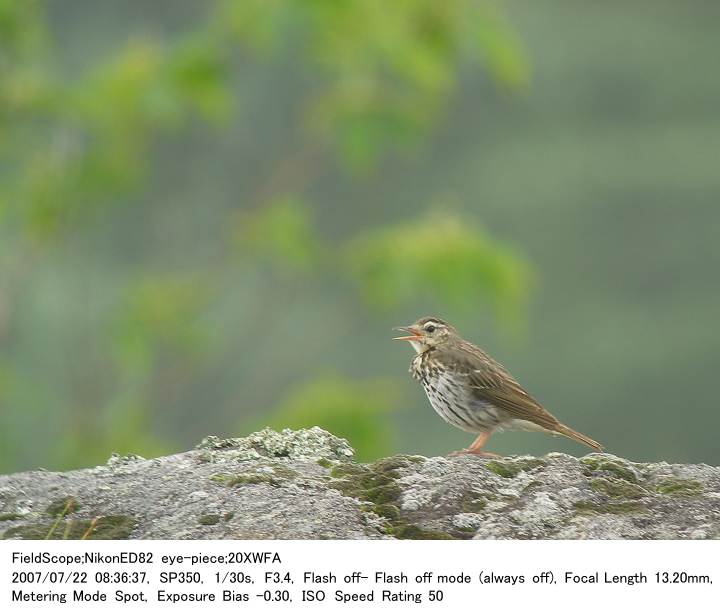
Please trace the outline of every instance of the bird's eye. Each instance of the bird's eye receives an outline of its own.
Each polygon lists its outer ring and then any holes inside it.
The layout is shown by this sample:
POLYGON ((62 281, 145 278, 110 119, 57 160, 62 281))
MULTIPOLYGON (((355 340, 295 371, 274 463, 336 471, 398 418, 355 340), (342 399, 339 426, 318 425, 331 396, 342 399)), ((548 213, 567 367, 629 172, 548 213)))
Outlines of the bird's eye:
POLYGON ((425 331, 428 333, 433 333, 436 329, 437 328, 433 325, 428 325, 425 327, 425 331))

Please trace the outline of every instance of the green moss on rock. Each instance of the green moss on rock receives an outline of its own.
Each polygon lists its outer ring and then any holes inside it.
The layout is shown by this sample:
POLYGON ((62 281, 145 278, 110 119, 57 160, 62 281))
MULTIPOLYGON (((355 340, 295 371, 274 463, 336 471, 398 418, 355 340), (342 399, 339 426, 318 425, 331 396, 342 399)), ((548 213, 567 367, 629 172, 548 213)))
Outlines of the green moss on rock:
POLYGON ((272 463, 268 466, 272 471, 273 475, 277 478, 284 480, 291 480, 297 478, 299 475, 299 473, 293 469, 285 465, 277 463, 272 463))
POLYGON ((387 483, 367 490, 364 495, 366 499, 380 505, 397 502, 400 498, 402 494, 400 487, 394 483, 387 483))
POLYGON ((46 509, 46 513, 55 516, 63 516, 74 513, 80 509, 80 505, 76 497, 72 496, 68 496, 57 499, 50 503, 46 509))
POLYGON ((514 478, 522 472, 526 472, 545 465, 542 460, 529 458, 530 459, 515 459, 493 460, 486 463, 485 468, 497 475, 506 478, 514 478))
POLYGON ((425 529, 413 524, 401 523, 387 528, 386 532, 398 539, 421 540, 452 540, 457 538, 443 531, 438 531, 425 529))
POLYGON ((4 540, 16 538, 41 540, 50 539, 54 540, 63 539, 112 540, 128 538, 137 524, 137 520, 133 517, 122 515, 112 515, 89 519, 68 519, 63 524, 41 523, 16 526, 6 530, 3 536, 4 540))
POLYGON ((636 502, 616 502, 599 504, 587 501, 581 501, 574 504, 574 508, 579 515, 624 514, 645 513, 649 510, 643 504, 636 502))
POLYGON ((655 488, 656 492, 666 495, 686 497, 700 494, 703 490, 703 485, 697 481, 674 478, 669 478, 661 481, 655 488))
POLYGON ((587 457, 580 459, 580 463, 585 467, 585 474, 590 475, 595 472, 603 472, 608 473, 620 479, 633 483, 637 483, 637 479, 636 475, 631 468, 615 460, 611 460, 600 457, 587 457))
POLYGON ((488 501, 486 497, 474 491, 468 491, 463 494, 460 500, 460 511, 464 513, 477 513, 485 509, 488 501))
POLYGON ((221 484, 227 487, 234 487, 240 485, 247 485, 268 484, 276 487, 280 485, 280 481, 272 475, 268 473, 263 474, 257 473, 248 473, 234 474, 220 473, 209 477, 210 480, 221 484))
POLYGON ((536 488, 540 487, 544 484, 542 482, 535 480, 534 480, 530 482, 524 487, 523 487, 521 492, 524 494, 531 491, 536 488))
POLYGON ((397 477, 396 471, 419 463, 424 461, 424 458, 420 456, 402 455, 398 455, 379 460, 372 465, 372 469, 377 473, 389 474, 393 476, 397 477))
POLYGON ((22 514, 9 512, 0 513, 0 521, 10 521, 22 519, 26 517, 22 514))
POLYGON ((338 464, 333 466, 330 472, 330 476, 334 478, 344 478, 342 477, 361 475, 365 473, 363 466, 358 465, 350 463, 346 463, 344 464, 338 464))
MULTIPOLYGON (((424 458, 417 456, 398 455, 365 465, 351 463, 334 465, 329 474, 333 478, 328 487, 336 489, 345 495, 356 498, 363 502, 361 508, 366 511, 371 511, 389 522, 383 532, 399 539, 453 539, 458 538, 448 533, 423 528, 404 516, 400 504, 402 489, 396 480, 400 477, 399 470, 424 462, 424 458)), ((484 508, 487 501, 480 494, 470 491, 463 498, 461 506, 465 512, 478 512, 484 508)), ((470 535, 459 528, 457 534, 465 538, 470 535)))
POLYGON ((277 487, 284 481, 292 480, 298 476, 298 472, 284 465, 276 463, 272 463, 262 466, 257 466, 242 473, 219 473, 209 476, 210 480, 221 484, 227 487, 232 487, 240 485, 254 485, 263 483, 277 487))
POLYGON ((360 507, 363 511, 375 513, 377 515, 391 521, 396 520, 400 518, 400 510, 396 505, 384 504, 364 503, 360 507))
POLYGON ((400 518, 400 511, 398 507, 394 505, 388 504, 379 504, 372 507, 373 512, 382 517, 386 518, 390 520, 396 520, 400 518))
POLYGON ((372 502, 376 504, 382 504, 391 503, 398 500, 401 495, 401 489, 395 482, 393 478, 386 475, 376 475, 371 472, 354 475, 344 475, 344 478, 330 483, 330 487, 336 489, 345 495, 372 502))
POLYGON ((607 495, 612 498, 631 499, 638 499, 649 495, 648 491, 636 484, 620 479, 610 479, 597 477, 593 479, 589 482, 592 489, 607 495))
POLYGON ((199 516, 198 521, 199 525, 213 525, 217 524, 220 520, 222 516, 215 514, 207 514, 199 516))

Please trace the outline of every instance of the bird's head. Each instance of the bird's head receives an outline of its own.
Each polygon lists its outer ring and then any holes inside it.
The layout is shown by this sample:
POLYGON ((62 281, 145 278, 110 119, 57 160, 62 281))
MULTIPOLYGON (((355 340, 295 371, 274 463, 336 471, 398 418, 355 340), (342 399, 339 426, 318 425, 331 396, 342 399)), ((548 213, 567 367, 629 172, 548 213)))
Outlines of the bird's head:
POLYGON ((440 347, 450 343, 459 336, 456 330, 447 322, 435 317, 424 317, 409 326, 394 328, 395 330, 405 332, 407 335, 397 337, 393 340, 407 341, 412 345, 416 353, 422 353, 431 348, 440 347))

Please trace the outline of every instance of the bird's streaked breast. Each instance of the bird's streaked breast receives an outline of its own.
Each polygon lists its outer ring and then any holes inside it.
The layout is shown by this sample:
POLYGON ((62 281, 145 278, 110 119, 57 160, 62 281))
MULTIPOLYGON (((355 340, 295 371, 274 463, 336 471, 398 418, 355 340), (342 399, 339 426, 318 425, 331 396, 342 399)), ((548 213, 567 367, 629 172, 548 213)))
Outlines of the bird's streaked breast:
POLYGON ((504 420, 504 414, 491 404, 483 401, 474 396, 466 381, 461 374, 446 369, 428 353, 418 354, 413 360, 410 369, 411 375, 421 383, 434 410, 448 423, 465 431, 474 433, 493 430, 504 420))

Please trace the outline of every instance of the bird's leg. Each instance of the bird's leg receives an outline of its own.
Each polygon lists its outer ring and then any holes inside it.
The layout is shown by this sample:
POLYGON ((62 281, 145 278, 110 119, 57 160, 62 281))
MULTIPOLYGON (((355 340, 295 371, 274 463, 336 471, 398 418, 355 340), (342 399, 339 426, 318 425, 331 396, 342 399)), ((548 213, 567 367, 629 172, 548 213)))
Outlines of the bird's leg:
POLYGON ((471 444, 468 448, 450 453, 449 456, 454 456, 466 454, 487 458, 497 458, 502 457, 497 454, 482 451, 482 448, 490 437, 491 432, 481 432, 471 444))

